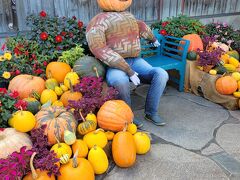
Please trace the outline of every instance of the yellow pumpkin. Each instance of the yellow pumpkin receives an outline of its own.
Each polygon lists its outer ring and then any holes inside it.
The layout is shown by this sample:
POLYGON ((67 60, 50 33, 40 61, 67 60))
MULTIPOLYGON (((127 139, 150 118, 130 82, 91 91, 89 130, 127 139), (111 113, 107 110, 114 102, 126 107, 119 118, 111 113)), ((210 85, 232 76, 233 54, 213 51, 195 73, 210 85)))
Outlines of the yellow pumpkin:
POLYGON ((234 97, 239 98, 240 98, 240 92, 238 91, 239 92, 235 92, 233 93, 234 97))
POLYGON ((59 158, 64 155, 67 154, 68 154, 70 158, 72 155, 72 151, 70 146, 64 143, 62 143, 58 142, 58 143, 52 146, 51 150, 52 150, 58 155, 55 157, 59 158))
POLYGON ((75 133, 68 130, 65 130, 64 133, 64 141, 67 145, 71 145, 75 143, 76 139, 76 137, 75 133))
POLYGON ((34 115, 31 112, 27 111, 17 111, 17 112, 13 114, 13 116, 10 120, 9 124, 10 124, 17 130, 21 132, 26 132, 30 131, 34 128, 36 124, 36 120, 34 115))
POLYGON ((63 107, 63 103, 59 100, 58 100, 54 102, 53 101, 52 106, 54 106, 63 107))
POLYGON ((78 158, 82 158, 87 157, 88 151, 88 147, 86 143, 82 140, 81 139, 77 139, 73 145, 72 146, 72 150, 74 154, 78 151, 78 158))
POLYGON ((113 140, 115 134, 113 134, 115 133, 111 131, 107 131, 106 133, 105 131, 105 135, 106 135, 108 140, 113 140))
POLYGON ((229 62, 229 58, 231 57, 227 54, 223 54, 221 57, 221 60, 225 63, 223 64, 228 64, 229 62))
POLYGON ((58 86, 56 86, 54 90, 57 95, 60 96, 63 94, 63 90, 58 86))
POLYGON ((59 85, 56 79, 52 78, 48 79, 45 81, 45 87, 48 89, 54 90, 56 86, 58 86, 59 85))
POLYGON ((61 82, 60 87, 64 92, 68 91, 68 88, 62 83, 61 82))
POLYGON ((240 80, 237 82, 238 86, 238 92, 240 89, 240 80))
POLYGON ((239 65, 239 61, 233 57, 230 57, 229 60, 229 64, 231 64, 237 68, 239 65))
POLYGON ((148 152, 150 150, 151 144, 149 136, 146 133, 142 132, 137 132, 137 133, 133 135, 135 136, 133 136, 136 147, 136 153, 139 154, 144 154, 148 152))
POLYGON ((53 90, 49 89, 45 89, 42 93, 40 98, 40 102, 43 104, 48 103, 46 102, 51 101, 52 104, 54 102, 57 101, 58 97, 57 99, 57 95, 53 90))
POLYGON ((238 72, 234 72, 233 71, 232 76, 236 81, 239 81, 240 79, 240 73, 238 72))
POLYGON ((96 123, 97 123, 97 119, 96 115, 91 112, 90 113, 89 112, 85 118, 87 120, 91 120, 95 122, 96 123))
POLYGON ((127 130, 129 132, 133 135, 134 134, 137 132, 137 126, 134 124, 132 123, 128 125, 127 130))
POLYGON ((64 85, 68 88, 70 89, 70 82, 72 85, 73 86, 80 82, 79 79, 79 77, 77 73, 75 72, 71 72, 67 73, 67 74, 64 79, 64 85))
POLYGON ((102 148, 95 145, 95 146, 90 149, 88 156, 88 160, 91 164, 96 175, 97 174, 102 174, 107 171, 109 164, 108 159, 106 154, 102 148))
POLYGON ((63 164, 67 164, 69 162, 70 158, 69 154, 65 154, 61 156, 60 159, 60 163, 63 164))
POLYGON ((98 4, 102 10, 103 9, 105 11, 115 11, 119 12, 124 11, 131 5, 132 1, 133 0, 97 0, 98 4))
POLYGON ((87 144, 88 148, 92 148, 95 145, 100 146, 98 147, 104 148, 106 145, 108 141, 106 136, 103 130, 102 129, 98 129, 96 130, 91 132, 87 134, 83 137, 83 141, 87 144))

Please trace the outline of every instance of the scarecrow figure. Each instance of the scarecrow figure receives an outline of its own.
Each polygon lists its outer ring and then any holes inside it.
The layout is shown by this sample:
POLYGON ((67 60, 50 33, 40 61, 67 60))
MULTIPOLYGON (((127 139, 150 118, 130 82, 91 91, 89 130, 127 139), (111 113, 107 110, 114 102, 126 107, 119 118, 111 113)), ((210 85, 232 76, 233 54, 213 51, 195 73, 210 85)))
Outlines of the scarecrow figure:
MULTIPOLYGON (((140 38, 146 39, 156 47, 160 45, 154 36, 150 28, 142 21, 138 20, 129 12, 125 11, 131 4, 133 0, 97 0, 98 4, 104 11, 95 16, 90 22, 87 28, 87 33, 86 35, 90 50, 96 57, 108 66, 106 76, 106 80, 109 85, 115 87, 119 92, 119 98, 123 100, 131 107, 130 89, 129 78, 136 86, 140 84, 140 81, 150 84, 150 87, 147 96, 145 106, 145 118, 156 125, 165 125, 165 121, 158 115, 159 102, 168 80, 168 73, 161 68, 152 67, 143 59, 139 57, 141 49, 140 42, 140 38)), ((134 119, 134 123, 140 128, 143 124, 140 120, 134 119)))

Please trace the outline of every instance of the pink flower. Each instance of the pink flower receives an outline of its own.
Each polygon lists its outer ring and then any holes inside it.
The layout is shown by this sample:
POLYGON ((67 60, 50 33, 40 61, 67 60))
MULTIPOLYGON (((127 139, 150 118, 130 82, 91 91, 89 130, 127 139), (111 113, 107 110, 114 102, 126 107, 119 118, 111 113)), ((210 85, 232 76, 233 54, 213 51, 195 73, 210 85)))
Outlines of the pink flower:
POLYGON ((0 93, 6 94, 7 93, 7 89, 5 88, 0 88, 0 93))
POLYGON ((42 11, 38 14, 42 17, 46 17, 47 15, 45 11, 42 11))
POLYGON ((168 25, 170 23, 167 21, 163 22, 162 23, 162 27, 164 27, 168 25))
POLYGON ((18 75, 22 72, 21 71, 17 69, 15 72, 16 75, 18 75))
POLYGON ((228 25, 225 21, 223 24, 223 27, 228 27, 228 25))
POLYGON ((48 64, 47 61, 44 61, 43 64, 45 66, 49 65, 48 64))
POLYGON ((220 25, 217 25, 216 28, 219 29, 220 27, 220 25))
POLYGON ((4 51, 6 47, 6 44, 4 43, 1 48, 2 51, 4 51))
POLYGON ((82 28, 83 24, 83 22, 82 21, 78 21, 78 27, 81 28, 82 28))
POLYGON ((9 96, 15 99, 18 98, 19 94, 17 91, 14 91, 10 93, 9 96))
POLYGON ((15 104, 14 107, 20 110, 26 110, 27 108, 28 103, 26 101, 22 100, 18 100, 15 104))

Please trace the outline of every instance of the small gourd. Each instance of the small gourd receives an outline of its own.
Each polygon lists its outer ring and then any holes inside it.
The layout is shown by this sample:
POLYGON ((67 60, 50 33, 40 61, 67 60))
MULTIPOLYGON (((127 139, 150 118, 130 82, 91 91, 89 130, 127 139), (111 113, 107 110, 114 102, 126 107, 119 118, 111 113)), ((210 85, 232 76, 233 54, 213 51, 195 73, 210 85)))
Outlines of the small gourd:
POLYGON ((113 133, 115 132, 110 131, 106 131, 105 134, 106 135, 108 140, 111 141, 109 140, 113 140, 115 134, 113 133))
POLYGON ((58 86, 56 86, 54 90, 57 95, 60 96, 63 94, 63 90, 58 86))
POLYGON ((48 89, 54 90, 56 86, 58 86, 59 85, 56 79, 52 78, 50 78, 46 80, 45 83, 45 87, 48 89))
POLYGON ((105 152, 102 148, 95 145, 93 145, 95 146, 91 148, 88 155, 88 160, 91 164, 94 170, 95 174, 102 174, 107 171, 109 164, 107 156, 105 152))
POLYGON ((59 100, 58 100, 54 102, 53 101, 52 106, 64 107, 62 102, 59 100))
POLYGON ((79 79, 79 77, 77 73, 75 72, 71 72, 67 73, 67 74, 64 79, 64 85, 68 88, 70 89, 70 82, 72 85, 73 86, 80 82, 79 79))
POLYGON ((133 135, 134 134, 137 132, 137 126, 133 123, 132 123, 128 125, 127 130, 129 132, 133 135))
POLYGON ((65 143, 60 143, 58 139, 56 137, 57 143, 58 144, 53 145, 51 149, 52 150, 56 153, 57 156, 55 157, 59 158, 66 154, 68 154, 70 158, 72 155, 72 151, 70 146, 65 143))
POLYGON ((79 112, 81 117, 83 121, 83 122, 78 125, 78 130, 79 134, 84 135, 92 131, 96 130, 97 124, 95 121, 91 120, 86 120, 83 116, 81 112, 81 109, 79 112))
POLYGON ((73 145, 72 146, 72 150, 74 154, 78 151, 78 156, 79 158, 83 158, 87 157, 88 153, 88 147, 86 143, 82 140, 81 139, 77 139, 73 145))
POLYGON ((75 133, 68 130, 65 130, 64 133, 64 141, 67 145, 71 145, 74 144, 75 140, 76 142, 76 137, 75 133))
POLYGON ((69 162, 70 158, 69 154, 65 154, 61 156, 60 159, 60 163, 63 164, 67 164, 69 162))
POLYGON ((105 131, 101 129, 97 129, 97 130, 91 132, 87 134, 83 137, 83 141, 86 142, 87 145, 89 149, 93 147, 95 145, 100 146, 98 147, 104 148, 106 145, 108 141, 106 136, 104 132, 105 131))
POLYGON ((62 83, 61 82, 60 87, 64 92, 68 91, 68 88, 62 83))
POLYGON ((41 104, 44 104, 48 102, 49 101, 52 103, 56 101, 57 101, 58 97, 57 99, 57 94, 55 93, 56 92, 50 89, 45 89, 41 94, 40 100, 41 104))
POLYGON ((97 119, 96 115, 91 112, 90 113, 89 112, 85 118, 87 120, 91 120, 95 122, 96 123, 97 123, 97 119))
POLYGON ((145 154, 150 150, 151 146, 150 138, 149 137, 146 133, 142 132, 136 132, 138 133, 134 134, 133 139, 134 137, 134 141, 136 145, 136 153, 139 154, 145 154))

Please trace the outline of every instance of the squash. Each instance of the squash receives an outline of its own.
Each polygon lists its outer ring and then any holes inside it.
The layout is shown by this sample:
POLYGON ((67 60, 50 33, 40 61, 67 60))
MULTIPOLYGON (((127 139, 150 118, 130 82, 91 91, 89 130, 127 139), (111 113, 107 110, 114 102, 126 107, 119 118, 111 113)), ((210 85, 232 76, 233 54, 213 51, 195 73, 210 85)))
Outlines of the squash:
POLYGON ((127 168, 133 166, 136 160, 136 146, 132 134, 126 131, 126 126, 123 131, 116 133, 113 139, 112 146, 112 153, 114 162, 120 167, 125 168, 127 168))
POLYGON ((28 97, 30 98, 26 98, 22 99, 26 102, 27 102, 27 109, 26 110, 31 112, 31 113, 35 114, 40 110, 41 106, 40 102, 36 99, 34 98, 28 97))
POLYGON ((218 74, 216 73, 218 72, 214 69, 211 69, 209 72, 209 74, 214 75, 218 74))
POLYGON ((227 54, 232 57, 233 57, 238 60, 240 60, 239 57, 239 53, 235 50, 231 50, 233 51, 228 51, 227 54))
POLYGON ((240 92, 238 91, 236 92, 234 92, 233 95, 234 97, 239 98, 240 98, 240 92))
POLYGON ((225 76, 223 77, 219 77, 221 78, 217 79, 216 84, 216 89, 220 94, 227 95, 233 94, 237 89, 238 87, 237 82, 233 77, 229 76, 225 76))
POLYGON ((220 65, 221 66, 216 66, 218 67, 214 68, 217 72, 217 74, 223 74, 227 72, 227 70, 224 66, 220 65))
POLYGON ((97 114, 97 119, 99 127, 105 130, 109 130, 115 132, 123 130, 127 121, 128 124, 132 123, 134 115, 131 109, 124 101, 120 100, 111 100, 106 102, 101 106, 101 107, 97 114))
POLYGON ((51 107, 43 108, 35 115, 37 122, 35 128, 38 128, 45 124, 47 125, 46 129, 45 130, 45 135, 47 135, 49 144, 51 145, 56 144, 57 141, 56 140, 55 135, 59 141, 60 139, 60 142, 63 142, 64 138, 64 131, 67 130, 71 131, 72 132, 76 132, 77 122, 74 117, 72 113, 67 111, 65 108, 53 106, 49 106, 51 107))
POLYGON ((72 155, 72 151, 70 146, 64 143, 60 143, 57 139, 57 144, 56 144, 51 147, 51 151, 54 151, 56 153, 56 157, 59 158, 61 158, 63 155, 68 154, 70 158, 72 155))
POLYGON ((94 172, 94 171, 89 161, 83 158, 78 158, 77 152, 73 155, 75 156, 71 159, 70 159, 69 163, 65 164, 63 164, 60 168, 60 176, 58 176, 58 180, 93 180, 95 179, 94 172))
POLYGON ((17 130, 21 132, 28 132, 32 130, 35 126, 36 124, 36 120, 34 116, 30 111, 25 111, 21 110, 16 112, 15 112, 12 117, 11 119, 12 123, 11 123, 13 127, 17 130))
POLYGON ((87 145, 89 149, 93 147, 95 145, 100 146, 98 147, 104 148, 107 144, 108 141, 106 136, 103 130, 102 129, 98 129, 96 130, 91 132, 87 134, 83 137, 83 140, 87 145))
POLYGON ((49 77, 52 78, 56 79, 58 83, 62 83, 63 82, 65 77, 67 73, 71 71, 71 67, 67 63, 61 62, 52 62, 48 64, 46 70, 46 75, 49 79, 49 77))
POLYGON ((58 86, 56 86, 54 90, 55 93, 59 96, 61 96, 63 94, 63 90, 58 86))
POLYGON ((67 74, 64 79, 64 85, 68 88, 70 89, 70 81, 72 85, 73 86, 79 83, 80 81, 80 79, 77 73, 75 72, 71 72, 67 73, 67 74))
MULTIPOLYGON (((188 52, 193 51, 197 51, 199 48, 199 50, 203 50, 203 44, 202 40, 200 36, 196 34, 189 34, 184 36, 183 35, 183 39, 189 40, 190 42, 189 49, 188 47, 188 52)), ((184 43, 182 42, 181 42, 182 44, 184 43)))
POLYGON ((89 76, 104 77, 105 75, 105 69, 103 65, 102 65, 100 61, 93 57, 89 56, 86 56, 82 57, 76 61, 73 68, 74 72, 75 72, 81 77, 89 76))
POLYGON ((67 145, 71 145, 75 143, 74 142, 76 141, 76 134, 75 133, 68 130, 65 130, 64 133, 64 141, 67 145))
POLYGON ((96 123, 97 123, 97 119, 96 115, 91 112, 90 113, 89 112, 85 118, 87 120, 91 120, 95 122, 96 123))
POLYGON ((72 150, 74 154, 78 151, 78 157, 81 158, 87 157, 88 153, 88 147, 86 143, 82 140, 81 139, 77 139, 73 145, 72 146, 72 150))
POLYGON ((146 133, 142 132, 137 132, 137 133, 133 135, 135 136, 133 136, 136 147, 136 153, 139 154, 145 154, 150 150, 151 146, 151 142, 149 137, 146 133))
POLYGON ((62 83, 61 82, 60 87, 63 91, 64 92, 68 91, 68 88, 62 83))
POLYGON ((124 11, 131 5, 132 1, 133 0, 123 0, 125 1, 121 0, 122 1, 118 0, 97 0, 98 4, 102 10, 103 9, 105 11, 115 11, 119 12, 124 11))
POLYGON ((90 120, 86 120, 83 116, 81 112, 81 109, 80 112, 79 111, 81 117, 83 121, 83 122, 79 124, 77 129, 78 129, 79 134, 84 135, 92 131, 96 130, 97 126, 97 123, 94 121, 90 120))
POLYGON ((10 81, 8 89, 13 92, 14 91, 18 91, 20 99, 22 99, 26 98, 31 97, 32 94, 35 93, 41 94, 42 92, 45 88, 45 81, 40 77, 33 76, 31 75, 30 75, 23 74, 16 76, 10 81))
POLYGON ((240 81, 240 73, 238 72, 234 72, 233 71, 232 76, 236 81, 240 81))
POLYGON ((190 60, 196 60, 197 59, 197 55, 196 51, 191 51, 187 53, 187 59, 190 60))
POLYGON ((236 71, 236 67, 234 65, 230 64, 224 64, 223 66, 226 68, 227 72, 235 72, 236 71))
POLYGON ((93 145, 95 146, 91 148, 88 155, 88 160, 91 164, 96 175, 97 174, 102 174, 107 171, 109 164, 108 159, 106 154, 102 148, 95 145, 93 145))
POLYGON ((31 157, 30 159, 30 163, 31 173, 30 173, 23 178, 23 180, 55 180, 54 174, 53 176, 52 174, 49 178, 48 173, 47 171, 41 171, 40 169, 36 169, 36 171, 33 165, 33 161, 36 154, 36 152, 34 152, 31 157))
POLYGON ((65 154, 61 156, 60 159, 60 163, 63 164, 67 164, 69 162, 70 158, 69 154, 65 154))
POLYGON ((54 90, 56 86, 60 86, 59 85, 56 79, 52 78, 48 79, 45 81, 45 87, 48 89, 54 90))
POLYGON ((239 61, 233 57, 230 57, 229 60, 229 64, 231 64, 237 68, 239 65, 239 61))
POLYGON ((54 102, 53 101, 52 106, 54 106, 63 107, 63 103, 59 100, 58 100, 54 102))
POLYGON ((132 135, 136 133, 137 131, 137 126, 133 123, 129 124, 127 127, 127 131, 131 133, 132 135))
POLYGON ((229 57, 229 55, 225 53, 226 54, 221 55, 221 58, 220 59, 225 63, 223 64, 228 64, 229 62, 230 55, 229 57))
POLYGON ((113 133, 115 132, 109 131, 105 132, 105 134, 106 136, 109 141, 113 140, 115 134, 113 133))
POLYGON ((57 95, 53 90, 49 89, 45 89, 41 94, 40 100, 41 104, 44 104, 50 101, 51 103, 51 104, 56 101, 57 101, 58 97, 57 99, 57 95))
POLYGON ((22 147, 26 145, 27 149, 31 149, 32 147, 32 143, 29 137, 26 133, 24 133, 17 131, 13 128, 6 128, 1 130, 0 131, 0 159, 4 159, 8 157, 8 155, 9 155, 16 151, 17 152, 19 152, 22 147))

